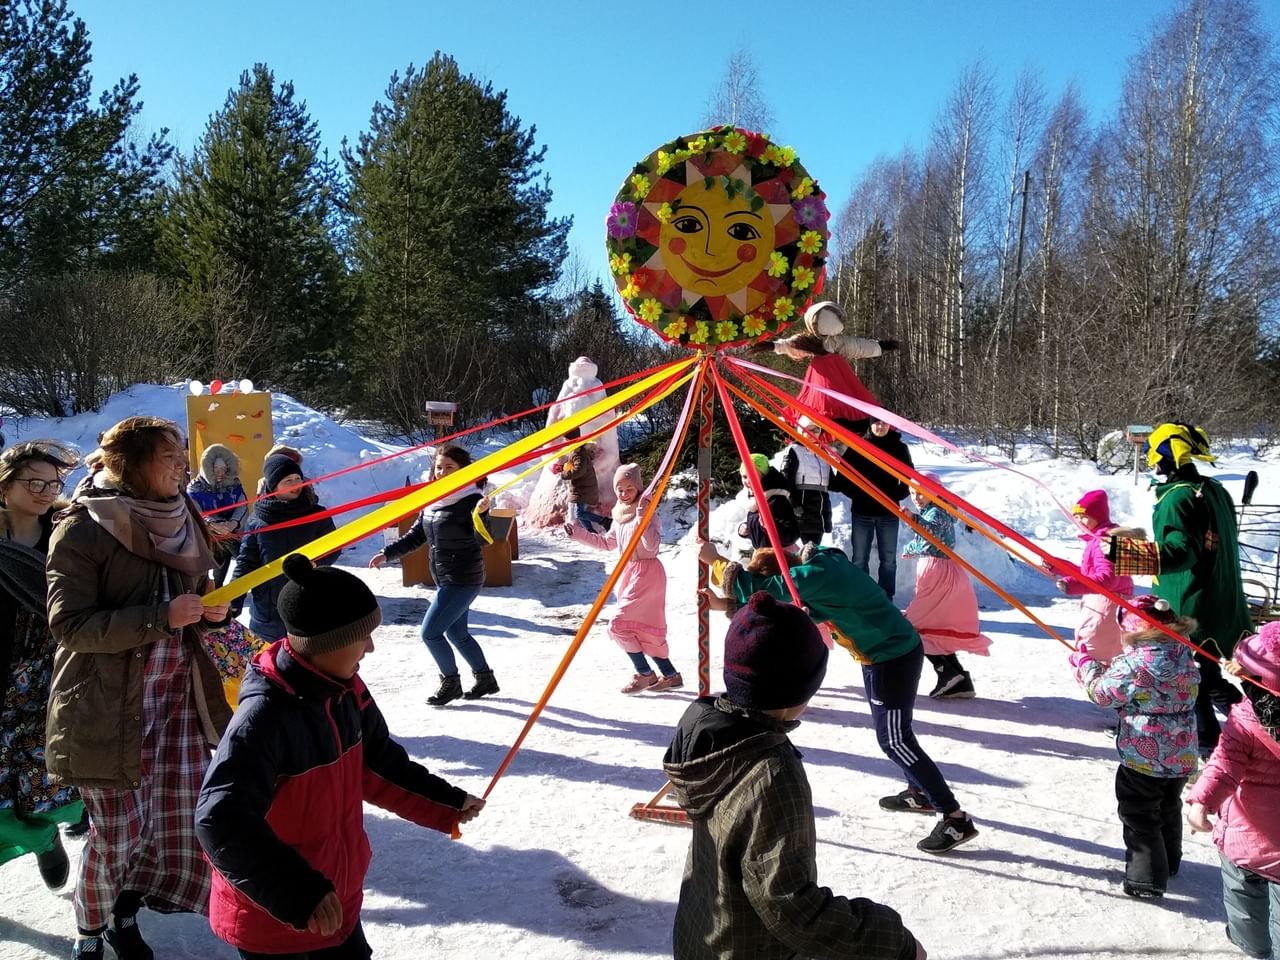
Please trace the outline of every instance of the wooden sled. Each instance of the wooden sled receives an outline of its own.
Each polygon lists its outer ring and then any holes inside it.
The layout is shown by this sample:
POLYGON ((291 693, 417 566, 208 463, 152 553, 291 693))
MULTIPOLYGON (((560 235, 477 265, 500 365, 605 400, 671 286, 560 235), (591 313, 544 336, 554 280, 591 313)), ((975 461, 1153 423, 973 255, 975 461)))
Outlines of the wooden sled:
POLYGON ((691 825, 690 819, 685 811, 677 805, 660 802, 672 793, 672 783, 668 780, 659 791, 646 803, 635 803, 630 812, 631 817, 640 820, 660 822, 687 826, 691 825))

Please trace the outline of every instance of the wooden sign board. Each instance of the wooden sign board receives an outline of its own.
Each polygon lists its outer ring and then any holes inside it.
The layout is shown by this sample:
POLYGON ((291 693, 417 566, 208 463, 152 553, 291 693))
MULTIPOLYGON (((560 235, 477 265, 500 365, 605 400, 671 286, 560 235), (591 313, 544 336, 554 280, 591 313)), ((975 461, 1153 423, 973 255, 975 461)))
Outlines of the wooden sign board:
POLYGON ((208 446, 215 443, 223 444, 233 451, 240 461, 240 481, 248 496, 252 497, 262 473, 265 456, 273 445, 272 395, 268 392, 191 395, 186 398, 189 463, 193 479, 199 471, 201 456, 208 446))
MULTIPOLYGON (((519 558, 518 527, 515 509, 506 508, 492 508, 488 515, 488 529, 495 542, 485 545, 482 549, 485 572, 485 587, 511 586, 513 581, 512 560, 519 558)), ((402 583, 406 586, 421 584, 429 586, 434 585, 430 569, 430 546, 425 546, 401 557, 402 583)), ((400 519, 398 527, 400 535, 406 534, 416 519, 415 515, 400 519)))

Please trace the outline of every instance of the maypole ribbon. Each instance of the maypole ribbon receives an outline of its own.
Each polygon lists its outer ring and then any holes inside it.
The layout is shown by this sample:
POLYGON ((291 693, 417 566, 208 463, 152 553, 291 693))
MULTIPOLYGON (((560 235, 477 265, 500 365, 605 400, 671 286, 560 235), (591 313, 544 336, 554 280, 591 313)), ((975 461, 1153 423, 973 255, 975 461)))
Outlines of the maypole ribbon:
MULTIPOLYGON (((965 458, 1014 474, 1030 481, 1042 489, 1062 513, 1079 529, 1084 529, 1069 508, 1064 505, 1049 486, 1039 479, 1009 465, 963 449, 920 425, 880 406, 858 399, 811 382, 810 388, 857 409, 903 432, 938 445, 965 458)), ((774 369, 735 357, 730 357, 729 362, 742 370, 749 370, 798 383, 805 383, 801 379, 774 369)), ((788 395, 788 402, 794 402, 795 398, 788 395)))
MULTIPOLYGON (((563 435, 570 428, 579 427, 616 406, 644 393, 670 377, 675 370, 687 370, 698 361, 693 357, 664 368, 651 376, 566 417, 496 452, 429 483, 424 487, 397 500, 303 546, 296 551, 314 560, 366 537, 437 500, 442 497, 473 484, 490 473, 502 469, 512 461, 563 435)), ((284 558, 280 558, 203 596, 205 606, 225 603, 282 574, 284 558)))
MULTIPOLYGON (((1069 649, 1075 649, 1074 644, 1070 643, 971 563, 943 543, 913 517, 846 462, 821 446, 810 446, 810 448, 834 469, 867 493, 883 507, 896 515, 912 529, 954 561, 1012 607, 1019 611, 1051 637, 1069 649)), ((765 408, 744 392, 730 384, 728 389, 793 439, 808 446, 812 441, 778 414, 765 408)), ((802 405, 796 403, 797 407, 808 412, 802 405)))
MULTIPOLYGON (((597 387, 590 387, 576 393, 512 414, 441 437, 396 451, 316 477, 306 479, 294 489, 310 486, 395 459, 448 443, 473 433, 499 426, 597 392, 637 380, 656 372, 673 368, 683 361, 675 361, 671 363, 658 365, 616 379, 597 387)), ((202 512, 200 516, 207 518, 223 512, 254 504, 260 501, 275 498, 275 492, 268 492, 243 501, 202 512)), ((308 523, 315 518, 309 516, 308 523)))
MULTIPOLYGON (((677 460, 676 456, 668 456, 664 458, 666 466, 641 516, 641 520, 636 532, 622 552, 616 565, 609 575, 517 737, 496 770, 482 796, 487 799, 508 768, 555 691, 598 617, 607 599, 639 544, 641 536, 656 512, 677 460)), ((668 450, 679 450, 688 432, 693 406, 687 401, 668 450)), ((700 356, 689 362, 698 362, 695 381, 691 389, 691 396, 708 387, 706 383, 706 359, 700 356)))

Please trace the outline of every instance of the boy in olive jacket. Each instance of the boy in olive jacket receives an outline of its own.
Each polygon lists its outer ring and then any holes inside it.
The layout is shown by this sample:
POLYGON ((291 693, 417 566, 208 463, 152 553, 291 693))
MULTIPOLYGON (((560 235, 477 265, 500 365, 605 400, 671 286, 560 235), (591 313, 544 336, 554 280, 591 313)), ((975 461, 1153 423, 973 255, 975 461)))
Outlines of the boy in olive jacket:
POLYGON ((894 910, 864 898, 847 899, 817 884, 815 820, 811 793, 799 754, 787 737, 825 676, 828 651, 811 619, 800 609, 761 592, 753 595, 734 618, 725 641, 723 697, 700 697, 685 711, 664 759, 664 768, 693 824, 693 838, 683 878, 674 927, 675 960, 708 960, 746 956, 766 960, 804 957, 876 960, 923 960, 927 956, 894 910))

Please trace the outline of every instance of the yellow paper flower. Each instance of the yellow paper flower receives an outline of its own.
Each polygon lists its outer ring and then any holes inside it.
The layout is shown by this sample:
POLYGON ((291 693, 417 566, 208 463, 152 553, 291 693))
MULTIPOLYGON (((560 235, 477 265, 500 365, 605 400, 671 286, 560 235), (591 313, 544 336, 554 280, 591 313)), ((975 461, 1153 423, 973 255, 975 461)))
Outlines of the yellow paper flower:
POLYGON ((670 222, 675 213, 669 202, 663 202, 657 211, 655 215, 658 220, 664 224, 670 222))
POLYGON ((694 329, 689 338, 690 342, 701 344, 706 342, 710 334, 709 322, 700 320, 695 323, 694 329))
POLYGON ((625 286, 621 289, 620 294, 624 300, 628 300, 637 296, 640 291, 634 279, 629 275, 625 277, 625 286))
POLYGON ((687 329, 687 322, 685 317, 679 317, 666 325, 663 329, 664 334, 671 339, 677 339, 683 335, 687 329))
POLYGON ((790 266, 786 257, 780 253, 775 251, 770 254, 770 261, 767 271, 770 276, 775 278, 784 276, 787 272, 790 266))
POLYGON ((663 312, 662 306, 656 299, 650 298, 646 298, 642 303, 639 309, 641 319, 648 323, 654 323, 660 318, 663 312))
POLYGON ((738 332, 737 326, 733 321, 725 320, 717 324, 715 330, 717 338, 721 342, 729 342, 737 338, 738 332))
POLYGON ((792 287, 797 290, 804 290, 810 287, 814 281, 814 270, 797 264, 792 271, 792 287))
POLYGON ((818 232, 810 230, 805 232, 801 237, 798 244, 800 250, 807 254, 816 254, 822 249, 822 237, 818 232))
POLYGON ((746 138, 735 130, 725 135, 723 143, 725 149, 732 154, 740 154, 746 147, 746 138))
POLYGON ((785 146, 779 149, 780 165, 785 167, 789 167, 793 165, 797 158, 797 153, 792 146, 785 146))
POLYGON ((676 159, 672 154, 659 150, 656 156, 656 171, 659 176, 666 174, 674 164, 676 159))
POLYGON ((743 331, 750 336, 757 336, 765 331, 766 325, 764 320, 754 315, 747 315, 743 320, 743 331))
POLYGON ((782 151, 776 144, 770 144, 763 153, 761 158, 764 163, 780 166, 782 165, 782 151))
POLYGON ((813 191, 814 185, 812 179, 806 176, 799 183, 792 191, 791 195, 793 199, 802 199, 810 195, 813 191))
POLYGON ((622 275, 628 273, 631 257, 630 253, 613 254, 610 259, 610 269, 615 274, 622 275))
POLYGON ((788 297, 779 297, 774 302, 773 307, 775 317, 780 321, 784 322, 794 314, 795 310, 792 300, 788 297))
POLYGON ((700 154, 706 152, 707 148, 707 142, 704 136, 699 136, 688 142, 688 147, 692 154, 700 154))
POLYGON ((650 187, 650 181, 644 175, 638 174, 634 174, 630 179, 633 194, 637 199, 641 199, 648 194, 650 187))

